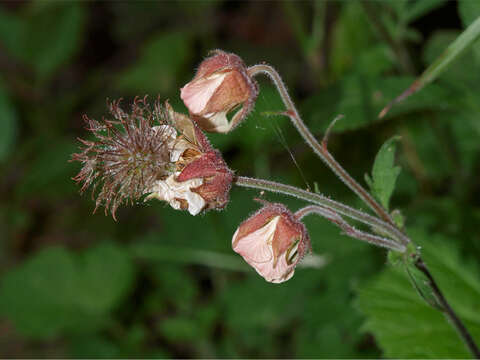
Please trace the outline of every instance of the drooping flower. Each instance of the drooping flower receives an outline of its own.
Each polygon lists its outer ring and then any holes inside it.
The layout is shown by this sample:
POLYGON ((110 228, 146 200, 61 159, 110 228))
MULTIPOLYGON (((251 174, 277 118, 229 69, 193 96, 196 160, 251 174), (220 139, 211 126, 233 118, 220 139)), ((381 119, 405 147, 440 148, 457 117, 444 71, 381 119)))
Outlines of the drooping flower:
POLYGON ((233 178, 233 173, 227 166, 218 150, 212 148, 203 132, 187 116, 175 112, 167 105, 169 115, 176 127, 182 133, 177 139, 177 144, 171 160, 175 162, 176 170, 165 182, 158 181, 150 190, 151 193, 148 198, 156 198, 167 201, 176 209, 187 209, 194 216, 202 210, 217 209, 223 209, 228 203, 230 190, 233 178), (185 186, 190 186, 190 192, 185 192, 185 186), (172 190, 176 196, 170 200, 172 190), (165 191, 165 184, 171 189, 165 191))
POLYGON ((273 283, 280 283, 288 280, 293 276, 296 265, 310 248, 310 240, 305 226, 282 204, 265 202, 264 207, 242 223, 240 225, 233 236, 232 241, 233 250, 241 255, 247 263, 255 269, 266 280, 273 283))
POLYGON ((224 133, 230 131, 242 121, 253 108, 258 92, 258 87, 255 81, 248 75, 246 66, 239 56, 216 49, 211 57, 204 60, 200 65, 194 78, 181 89, 181 97, 193 118, 203 130, 211 132, 219 132, 224 133), (238 109, 231 119, 226 118, 228 113, 238 109))
POLYGON ((188 210, 193 216, 204 210, 215 208, 219 209, 224 207, 228 201, 230 187, 233 175, 221 157, 220 153, 212 148, 204 135, 188 117, 174 112, 167 102, 164 107, 157 101, 151 107, 145 99, 136 98, 129 114, 120 109, 120 101, 110 102, 109 107, 113 120, 105 119, 101 122, 85 117, 87 130, 91 131, 96 139, 92 141, 79 139, 83 146, 81 152, 72 156, 72 160, 81 162, 84 166, 74 180, 82 184, 81 193, 93 184, 93 195, 98 185, 100 189, 97 195, 95 211, 100 205, 105 205, 105 213, 109 210, 114 218, 117 208, 123 203, 132 203, 147 195, 146 200, 154 198, 166 201, 175 209, 188 210))

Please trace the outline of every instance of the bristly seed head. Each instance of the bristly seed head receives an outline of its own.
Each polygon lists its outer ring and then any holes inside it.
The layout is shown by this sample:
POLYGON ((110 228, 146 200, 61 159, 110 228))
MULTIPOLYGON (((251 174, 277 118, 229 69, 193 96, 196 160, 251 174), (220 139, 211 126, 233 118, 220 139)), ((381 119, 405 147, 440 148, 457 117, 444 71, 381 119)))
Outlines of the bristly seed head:
POLYGON ((124 112, 120 107, 121 100, 107 102, 112 119, 103 118, 101 122, 83 116, 88 129, 95 137, 94 141, 79 139, 82 144, 80 152, 72 155, 72 161, 79 161, 84 165, 79 173, 72 179, 82 184, 81 193, 93 184, 92 197, 95 197, 96 187, 101 187, 97 195, 95 212, 100 205, 104 205, 106 215, 109 209, 114 219, 117 208, 123 203, 132 203, 142 197, 154 184, 157 180, 167 176, 172 172, 171 152, 175 143, 176 132, 168 113, 158 100, 151 107, 147 102, 146 97, 142 99, 136 98, 129 113, 124 112))

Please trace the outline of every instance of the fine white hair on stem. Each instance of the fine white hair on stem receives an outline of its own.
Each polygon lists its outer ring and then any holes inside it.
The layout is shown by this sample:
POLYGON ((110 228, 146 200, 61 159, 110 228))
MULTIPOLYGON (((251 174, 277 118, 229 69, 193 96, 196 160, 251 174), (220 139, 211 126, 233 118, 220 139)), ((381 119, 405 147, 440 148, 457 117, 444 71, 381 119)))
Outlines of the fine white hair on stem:
POLYGON ((283 194, 307 201, 311 203, 334 211, 338 213, 371 226, 377 229, 381 232, 387 234, 400 243, 404 245, 410 244, 410 239, 396 227, 374 216, 370 215, 329 198, 323 195, 311 192, 289 185, 262 179, 249 178, 237 175, 234 179, 234 183, 239 186, 261 190, 265 190, 283 194))
POLYGON ((380 217, 391 225, 395 227, 395 223, 389 213, 354 179, 343 168, 328 151, 325 140, 320 144, 305 124, 300 116, 298 111, 295 105, 291 99, 287 89, 279 74, 272 66, 265 64, 258 64, 250 67, 247 70, 249 76, 253 77, 259 74, 265 74, 270 78, 276 87, 283 102, 286 108, 282 115, 288 116, 307 144, 311 147, 314 152, 338 177, 345 184, 358 196, 380 217))
POLYGON ((345 234, 353 238, 381 247, 401 252, 405 252, 407 247, 394 241, 377 235, 372 234, 356 229, 343 219, 340 215, 333 211, 316 205, 309 205, 297 211, 294 215, 299 219, 300 219, 308 215, 315 214, 325 218, 343 230, 345 234))

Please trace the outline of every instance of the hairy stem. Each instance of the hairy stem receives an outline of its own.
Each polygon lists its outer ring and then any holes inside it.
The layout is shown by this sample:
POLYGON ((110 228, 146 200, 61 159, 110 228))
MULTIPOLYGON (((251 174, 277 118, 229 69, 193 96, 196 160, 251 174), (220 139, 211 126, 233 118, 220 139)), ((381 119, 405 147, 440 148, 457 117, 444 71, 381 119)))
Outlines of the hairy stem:
MULTIPOLYGON (((378 240, 387 241, 390 246, 390 240, 353 229, 347 223, 339 221, 335 216, 335 212, 369 225, 395 240, 395 245, 400 252, 405 252, 405 247, 411 240, 398 228, 389 213, 358 183, 340 165, 329 152, 327 148, 328 131, 321 144, 314 137, 301 118, 278 72, 271 66, 264 64, 258 64, 248 68, 248 74, 253 77, 259 74, 265 74, 270 78, 276 87, 286 108, 284 115, 288 116, 306 142, 331 170, 381 218, 380 219, 330 199, 322 195, 309 192, 292 186, 259 179, 253 179, 245 177, 236 177, 233 182, 237 185, 280 193, 296 197, 319 206, 317 207, 306 207, 297 214, 300 218, 311 212, 336 220, 338 226, 342 227, 348 235, 379 245, 378 240)), ((443 295, 425 264, 419 257, 415 266, 426 275, 429 280, 429 286, 442 306, 442 311, 450 321, 474 356, 480 359, 480 352, 472 337, 443 295)), ((390 247, 384 242, 381 246, 390 247)), ((403 51, 401 59, 405 59, 403 51)))
POLYGON ((419 256, 415 263, 416 268, 418 269, 428 278, 429 284, 428 284, 431 289, 436 297, 442 308, 441 310, 445 315, 448 319, 454 328, 455 328, 469 350, 476 359, 480 359, 480 350, 474 341, 473 338, 468 330, 448 302, 441 291, 423 260, 419 256))
POLYGON ((262 179, 256 179, 239 176, 234 177, 234 183, 239 186, 274 192, 296 197, 314 204, 334 211, 363 223, 371 226, 388 235, 399 243, 405 245, 409 243, 410 239, 397 228, 386 222, 376 217, 367 214, 363 212, 328 198, 322 195, 310 192, 293 186, 270 181, 262 179))
POLYGON ((324 217, 342 229, 345 233, 347 235, 353 238, 361 240, 374 245, 396 251, 403 252, 406 250, 405 246, 397 243, 390 239, 385 238, 362 231, 355 228, 348 223, 339 215, 335 212, 325 208, 315 205, 310 205, 298 210, 295 214, 296 218, 299 219, 311 214, 315 214, 324 217))
POLYGON ((379 216, 385 221, 395 227, 394 221, 385 209, 357 182, 346 172, 327 150, 326 141, 321 144, 316 140, 314 136, 310 131, 301 118, 278 72, 271 66, 264 64, 259 64, 248 67, 248 73, 251 77, 262 73, 267 75, 271 79, 278 91, 287 110, 284 114, 289 117, 294 125, 307 143, 313 150, 336 175, 356 194, 379 216))

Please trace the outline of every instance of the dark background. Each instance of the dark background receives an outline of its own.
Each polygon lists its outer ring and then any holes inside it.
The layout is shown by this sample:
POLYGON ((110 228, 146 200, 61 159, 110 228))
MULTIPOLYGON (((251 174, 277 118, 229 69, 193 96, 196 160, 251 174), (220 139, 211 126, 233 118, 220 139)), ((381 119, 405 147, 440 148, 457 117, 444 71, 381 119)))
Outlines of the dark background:
MULTIPOLYGON (((330 141, 330 151, 361 183, 382 143, 395 134, 402 135, 397 147, 397 162, 402 168, 391 207, 402 211, 411 236, 423 246, 432 271, 478 340, 480 332, 480 293, 478 277, 480 198, 479 169, 480 52, 478 46, 466 52, 440 79, 395 108, 381 121, 377 113, 415 79, 480 12, 476 1, 311 2, 219 1, 122 1, 88 2, 60 1, 10 1, 0 5, 0 357, 206 357, 210 358, 263 357, 468 357, 463 346, 441 315, 421 302, 403 273, 388 266, 386 252, 342 235, 322 218, 306 218, 314 252, 289 282, 279 285, 266 283, 231 250, 231 237, 239 223, 257 208, 255 191, 233 188, 228 209, 194 217, 155 201, 118 209, 117 222, 95 209, 89 193, 81 197, 72 178, 81 169, 78 163, 67 162, 78 147, 77 137, 88 137, 81 114, 99 119, 106 114, 106 99, 122 99, 126 110, 136 95, 167 98, 177 111, 186 111, 179 98, 179 89, 193 77, 196 67, 211 49, 219 48, 240 55, 248 65, 267 61, 281 73, 308 126, 319 137, 337 113, 346 115, 336 126, 330 141)), ((286 118, 265 116, 262 112, 282 110, 281 100, 267 80, 259 79, 261 91, 254 111, 240 128, 229 134, 208 136, 237 174, 266 178, 318 191, 366 210, 305 145, 286 118)), ((280 200, 296 211, 302 202, 265 194, 265 199, 280 200)))

